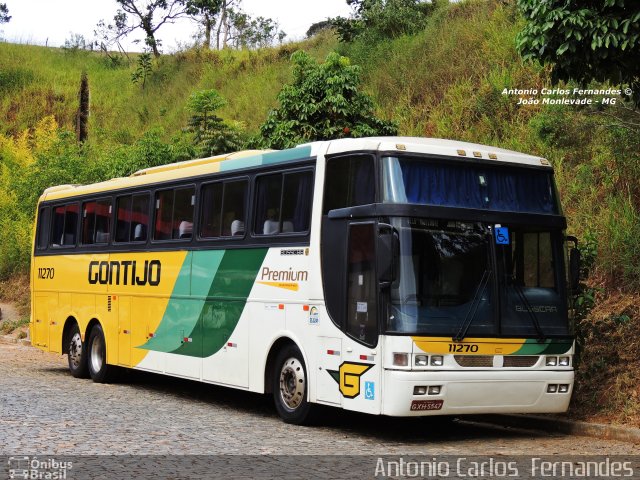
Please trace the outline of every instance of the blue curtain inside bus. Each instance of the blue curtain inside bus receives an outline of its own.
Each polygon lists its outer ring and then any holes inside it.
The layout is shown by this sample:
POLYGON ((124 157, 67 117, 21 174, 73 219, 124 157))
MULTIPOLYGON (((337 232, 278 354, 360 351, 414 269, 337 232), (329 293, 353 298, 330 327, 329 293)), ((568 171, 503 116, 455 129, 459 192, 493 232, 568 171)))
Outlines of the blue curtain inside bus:
POLYGON ((433 163, 421 160, 389 157, 384 159, 385 171, 385 197, 387 201, 442 206, 546 214, 559 214, 555 199, 551 174, 545 171, 532 169, 494 168, 475 165, 448 165, 433 163))

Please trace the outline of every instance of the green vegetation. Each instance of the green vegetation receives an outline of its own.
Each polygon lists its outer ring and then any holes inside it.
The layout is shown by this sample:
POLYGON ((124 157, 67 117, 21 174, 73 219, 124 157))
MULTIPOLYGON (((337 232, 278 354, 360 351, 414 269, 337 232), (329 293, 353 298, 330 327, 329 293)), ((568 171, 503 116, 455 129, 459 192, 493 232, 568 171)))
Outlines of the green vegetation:
MULTIPOLYGON (((29 316, 22 318, 18 320, 10 321, 6 321, 0 322, 0 335, 5 335, 12 332, 18 328, 27 326, 29 323, 29 316)), ((25 336, 23 335, 18 338, 25 338, 25 336)))
POLYGON ((552 65, 552 74, 555 79, 574 80, 585 84, 592 80, 609 81, 615 84, 634 87, 636 104, 640 104, 640 4, 633 0, 609 0, 594 2, 586 2, 579 0, 555 0, 544 2, 533 0, 518 0, 518 4, 526 21, 525 26, 517 40, 518 46, 525 59, 538 59, 552 65))
POLYGON ((428 21, 430 14, 441 5, 448 4, 448 0, 437 0, 433 2, 425 2, 418 0, 346 0, 353 10, 350 18, 338 17, 330 20, 342 42, 351 42, 357 39, 376 42, 386 38, 395 38, 400 36, 413 34, 422 30, 428 21))
POLYGON ((349 59, 332 52, 323 64, 319 64, 303 51, 298 51, 291 57, 294 64, 294 78, 292 83, 284 86, 278 96, 279 107, 269 112, 267 120, 260 128, 262 139, 259 143, 263 143, 266 147, 280 149, 293 147, 306 141, 397 134, 397 126, 392 122, 379 119, 373 113, 374 106, 370 97, 359 91, 360 68, 350 65, 349 59))
POLYGON ((186 108, 192 113, 189 122, 189 129, 193 134, 193 140, 197 149, 198 156, 205 157, 236 151, 242 149, 244 144, 240 125, 231 125, 227 123, 214 112, 224 106, 226 102, 215 89, 194 92, 190 97, 186 108))
POLYGON ((5 3, 1 3, 3 4, 0 4, 0 24, 9 22, 11 18, 11 16, 7 14, 9 13, 8 8, 5 3))
MULTIPOLYGON (((640 370, 634 333, 637 329, 640 283, 640 136, 634 103, 618 97, 618 105, 518 104, 518 95, 504 93, 505 89, 539 89, 552 86, 553 66, 521 59, 515 41, 528 24, 514 3, 495 0, 468 0, 430 9, 419 28, 396 33, 357 36, 350 42, 340 42, 327 28, 305 42, 252 51, 191 49, 154 59, 144 89, 130 82, 140 56, 111 57, 79 49, 55 49, 0 43, 0 213, 0 278, 5 278, 27 270, 35 204, 40 191, 52 184, 87 182, 127 174, 139 168, 190 158, 203 153, 194 125, 205 107, 226 125, 242 128, 242 137, 258 139, 271 110, 287 108, 287 84, 296 86, 296 72, 290 57, 299 49, 307 53, 295 56, 313 66, 334 51, 329 60, 358 66, 362 90, 372 99, 368 114, 397 122, 398 134, 459 139, 527 152, 549 159, 555 169, 569 232, 578 236, 592 263, 583 301, 585 311, 577 327, 582 346, 576 415, 593 415, 585 399, 594 398, 590 405, 618 405, 605 413, 613 420, 639 423, 636 375, 640 370), (78 146, 74 132, 78 107, 78 78, 86 70, 92 94, 87 141, 78 146), (214 89, 226 103, 203 104, 192 99, 214 89)), ((616 86, 597 82, 614 77, 595 77, 587 80, 591 89, 616 86)), ((571 89, 579 85, 560 79, 559 87, 571 89)), ((306 137, 281 135, 288 143, 306 137)), ((559 44, 555 56, 566 57, 571 47, 558 53, 559 44)), ((619 20, 616 34, 625 32, 619 20)))

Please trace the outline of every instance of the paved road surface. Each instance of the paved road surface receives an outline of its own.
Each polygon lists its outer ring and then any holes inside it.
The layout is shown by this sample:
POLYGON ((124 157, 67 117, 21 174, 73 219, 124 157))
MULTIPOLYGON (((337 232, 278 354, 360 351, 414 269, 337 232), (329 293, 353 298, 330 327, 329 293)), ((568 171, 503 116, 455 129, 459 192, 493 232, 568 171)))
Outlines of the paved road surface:
POLYGON ((42 352, 34 348, 20 345, 0 344, 0 455, 185 454, 267 454, 284 455, 307 454, 432 455, 527 455, 640 454, 640 445, 555 434, 535 433, 458 421, 442 425, 424 418, 420 421, 367 416, 327 409, 320 425, 312 428, 287 425, 278 418, 269 399, 263 396, 145 373, 134 373, 117 384, 103 385, 71 377, 66 371, 66 357, 42 352))

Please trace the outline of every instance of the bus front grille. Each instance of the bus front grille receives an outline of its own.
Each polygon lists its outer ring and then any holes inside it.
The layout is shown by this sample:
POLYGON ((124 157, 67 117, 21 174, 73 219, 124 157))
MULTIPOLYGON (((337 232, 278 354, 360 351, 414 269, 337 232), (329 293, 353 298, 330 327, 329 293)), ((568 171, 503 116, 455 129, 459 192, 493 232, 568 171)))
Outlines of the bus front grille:
POLYGON ((458 365, 464 367, 493 367, 493 356, 487 355, 455 355, 454 358, 458 365))
POLYGON ((507 368, 514 367, 522 368, 531 367, 537 363, 539 356, 532 356, 522 355, 520 356, 505 356, 503 362, 503 367, 507 368))

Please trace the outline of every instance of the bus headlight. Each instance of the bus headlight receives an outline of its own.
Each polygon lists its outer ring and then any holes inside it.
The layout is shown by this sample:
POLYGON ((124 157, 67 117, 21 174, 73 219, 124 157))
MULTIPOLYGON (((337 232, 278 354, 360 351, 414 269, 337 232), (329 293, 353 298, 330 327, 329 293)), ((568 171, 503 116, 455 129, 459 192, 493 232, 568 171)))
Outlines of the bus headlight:
POLYGON ((560 384, 558 390, 559 393, 568 393, 569 389, 569 385, 567 384, 560 384))
POLYGON ((561 366, 569 366, 570 364, 570 358, 568 357, 559 357, 558 365, 561 366))
POLYGON ((416 355, 415 358, 415 365, 418 366, 427 366, 428 364, 428 356, 426 355, 416 355))
POLYGON ((546 366, 556 366, 558 363, 558 357, 546 357, 546 366))
POLYGON ((443 364, 443 356, 439 355, 434 355, 432 356, 431 357, 431 366, 442 366, 443 364))

